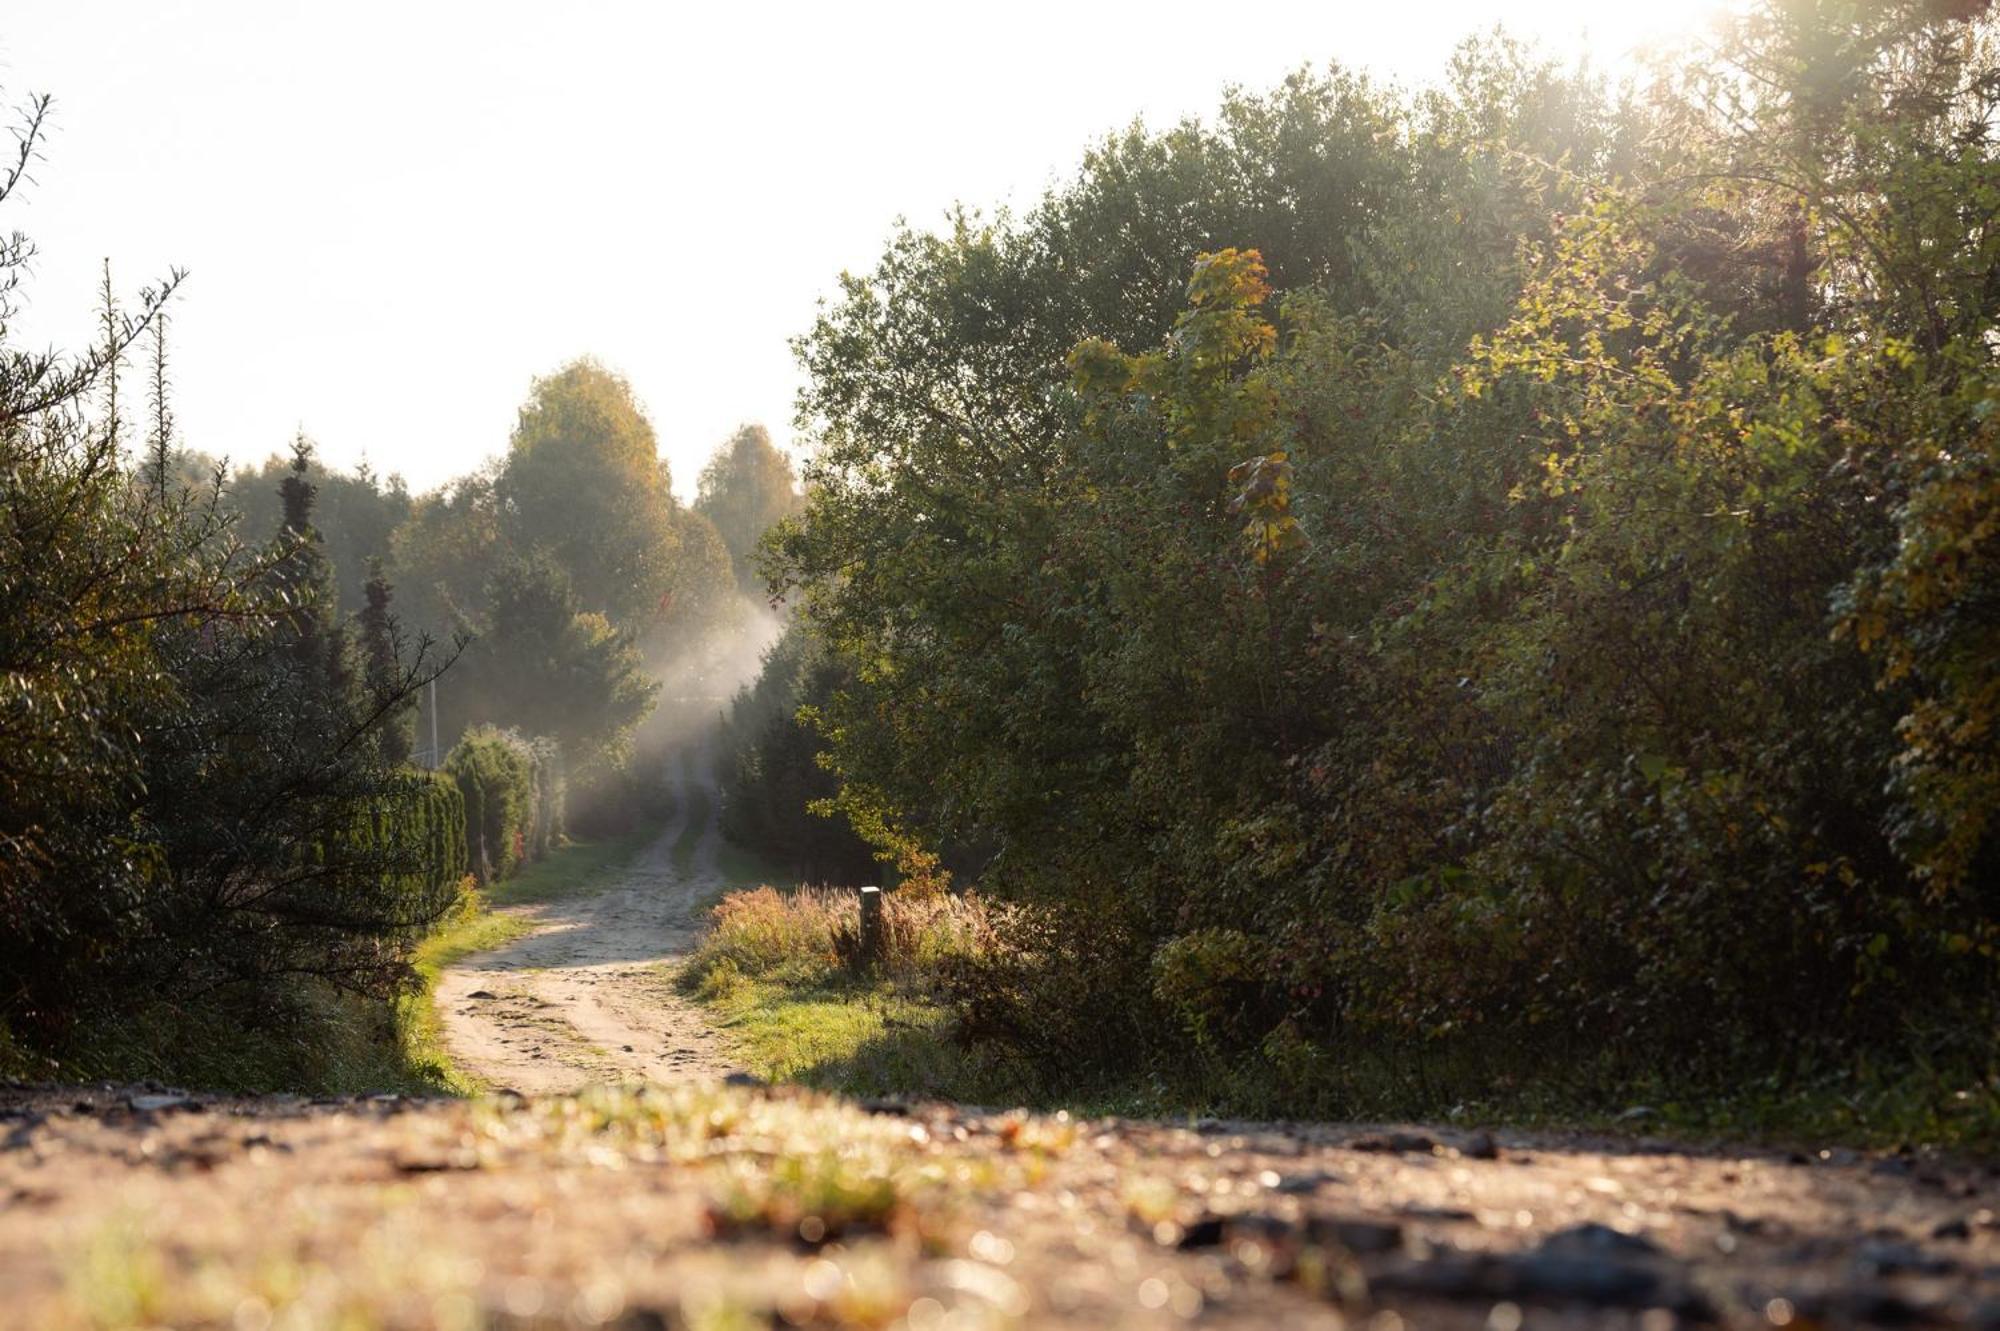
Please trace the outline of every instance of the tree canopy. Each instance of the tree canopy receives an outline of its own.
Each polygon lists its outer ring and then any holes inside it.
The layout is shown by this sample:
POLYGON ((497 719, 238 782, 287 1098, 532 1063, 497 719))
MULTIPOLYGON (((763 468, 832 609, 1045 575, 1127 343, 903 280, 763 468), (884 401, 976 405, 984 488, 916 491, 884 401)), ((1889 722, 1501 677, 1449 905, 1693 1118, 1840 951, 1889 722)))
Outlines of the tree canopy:
MULTIPOLYGON (((891 857, 924 851, 1093 935, 1095 955, 1032 949, 966 989, 969 1015, 1055 1063, 1175 1058, 1190 1038, 1335 1101, 1363 1047, 1464 1059, 1501 1034, 1515 1047, 1596 1049, 1609 1076, 1858 1058, 1909 1039, 1969 1067, 1990 1059, 2000 985, 2000 647, 1992 615, 2000 467, 1992 428, 1997 49, 1991 17, 1924 4, 1770 0, 1731 22, 1699 60, 1667 63, 1629 94, 1493 38, 1463 47, 1441 86, 1406 94, 1337 68, 1229 98, 1212 121, 1113 135, 1031 210, 898 233, 798 342, 810 447, 805 506, 775 538, 775 569, 830 662, 807 714, 839 787, 826 801, 891 857)), ((797 780, 798 761, 760 760, 745 781, 797 780)))
POLYGON ((579 603, 638 633, 666 614, 676 553, 671 494, 661 467, 654 430, 633 397, 629 383, 591 360, 579 360, 533 383, 494 486, 504 534, 519 553, 547 552, 569 577, 579 603))
POLYGON ((798 508, 800 501, 790 460, 772 444, 768 431, 761 425, 744 425, 718 450, 701 472, 695 510, 712 523, 728 552, 739 585, 746 594, 757 595, 763 584, 756 567, 757 550, 764 535, 798 508))

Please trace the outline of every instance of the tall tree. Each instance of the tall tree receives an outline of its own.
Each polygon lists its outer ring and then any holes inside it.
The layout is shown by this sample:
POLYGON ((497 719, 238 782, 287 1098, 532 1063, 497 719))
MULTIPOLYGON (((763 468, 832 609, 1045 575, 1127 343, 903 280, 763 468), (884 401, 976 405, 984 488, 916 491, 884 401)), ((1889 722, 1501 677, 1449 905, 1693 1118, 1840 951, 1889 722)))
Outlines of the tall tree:
POLYGON ((379 558, 370 562, 370 576, 365 588, 366 603, 358 616, 369 701, 379 714, 378 745, 383 763, 392 768, 407 764, 414 748, 415 696, 402 694, 403 677, 399 623, 391 607, 395 592, 379 558))
POLYGON ((759 544, 766 533, 801 506, 790 459, 774 446, 764 425, 748 423, 720 446, 700 474, 695 509, 710 520, 728 551, 740 589, 755 595, 763 585, 755 563, 759 544))
POLYGON ((169 317, 163 309, 156 317, 151 330, 150 387, 150 425, 147 444, 149 480, 155 491, 156 501, 164 502, 169 493, 172 478, 175 428, 172 411, 166 336, 169 317))
MULTIPOLYGON (((380 477, 364 462, 352 471, 327 468, 315 449, 303 478, 315 488, 314 521, 332 575, 337 607, 351 609, 363 603, 370 559, 381 559, 393 566, 392 537, 415 505, 400 476, 380 477)), ((294 462, 291 456, 271 455, 259 466, 240 470, 229 483, 230 507, 242 516, 240 535, 247 544, 269 540, 285 526, 281 487, 294 462)), ((442 636, 450 626, 424 623, 442 636)))
POLYGON ((483 612, 485 592, 493 573, 502 561, 504 545, 493 476, 484 470, 461 477, 443 489, 414 500, 407 519, 392 533, 389 559, 397 574, 406 623, 442 639, 474 626, 483 612))
POLYGON ((521 409, 505 463, 495 485, 504 532, 516 553, 545 552, 565 572, 579 606, 608 615, 621 629, 641 633, 666 614, 672 586, 676 540, 653 427, 635 401, 628 381, 586 358, 534 382, 528 402, 521 409))
POLYGON ((477 718, 503 722, 525 734, 557 740, 570 774, 585 783, 625 764, 634 728, 651 710, 660 685, 646 676, 629 636, 598 612, 580 609, 568 573, 546 553, 504 564, 491 583, 483 633, 472 650, 471 670, 457 682, 458 691, 474 694, 467 710, 477 718))

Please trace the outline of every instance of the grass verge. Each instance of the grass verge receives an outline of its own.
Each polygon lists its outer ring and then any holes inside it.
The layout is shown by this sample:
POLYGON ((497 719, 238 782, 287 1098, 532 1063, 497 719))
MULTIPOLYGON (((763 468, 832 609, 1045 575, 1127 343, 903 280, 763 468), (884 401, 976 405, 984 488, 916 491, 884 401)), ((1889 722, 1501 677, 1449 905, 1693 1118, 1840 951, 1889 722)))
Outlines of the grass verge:
POLYGON ((995 1060, 952 1043, 950 1014, 929 995, 894 980, 776 977, 740 978, 694 990, 735 1039, 750 1071, 764 1080, 790 1082, 858 1096, 899 1095, 988 1104, 1024 1101, 1023 1083, 995 1060))
MULTIPOLYGON (((886 908, 887 959, 878 970, 865 973, 852 965, 858 934, 858 903, 851 891, 758 888, 724 893, 710 910, 711 931, 675 977, 682 992, 704 1003, 734 1038, 751 1072, 763 1078, 858 1095, 899 1094, 976 1103, 1018 1102, 1024 1099, 1021 1076, 991 1052, 964 1049, 951 1038, 953 1019, 928 979, 944 959, 979 947, 986 920, 978 902, 949 897, 926 900, 890 895, 886 908)), ((739 867, 754 867, 754 860, 740 852, 739 867)))
POLYGON ((1041 1065, 999 1043, 965 1044, 956 1026, 964 987, 953 980, 955 959, 979 956, 1002 916, 972 900, 923 901, 892 892, 884 902, 890 955, 879 970, 864 975, 850 964, 859 911, 853 892, 763 889, 725 893, 711 910, 711 932, 675 978, 682 991, 706 1005, 735 1038, 751 1071, 764 1078, 864 1096, 891 1094, 1139 1117, 1217 1116, 1362 1121, 1441 1121, 1535 1129, 1588 1129, 1717 1142, 1759 1142, 1784 1148, 1940 1146, 1979 1155, 2000 1154, 2000 1074, 1906 1057, 1873 1067, 1761 1069, 1727 1079, 1694 1068, 1635 1077, 1632 1067, 1578 1057, 1556 1067, 1506 1048, 1349 1047, 1303 1068, 1276 1063, 1270 1049, 1223 1053, 1190 1045, 1117 1074, 1041 1065))

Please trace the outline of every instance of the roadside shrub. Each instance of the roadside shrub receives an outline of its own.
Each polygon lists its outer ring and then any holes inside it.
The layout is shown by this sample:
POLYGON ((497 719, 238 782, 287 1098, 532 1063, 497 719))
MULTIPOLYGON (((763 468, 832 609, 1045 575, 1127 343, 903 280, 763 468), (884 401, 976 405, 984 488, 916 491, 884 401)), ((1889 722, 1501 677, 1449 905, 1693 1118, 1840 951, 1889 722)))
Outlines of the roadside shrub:
POLYGON ((1171 1010, 1191 1038, 1204 1047, 1233 1046, 1254 1034, 1255 1019, 1268 983, 1270 961, 1267 947, 1237 929, 1210 928, 1183 935, 1164 944, 1153 955, 1154 995, 1171 1010))
POLYGON ((1150 1046, 1148 1036, 1163 1024, 1163 1012, 1148 987, 1143 935, 1114 913, 1090 911, 1070 903, 989 904, 982 949, 949 955, 937 969, 938 986, 953 1010, 958 1040, 967 1046, 988 1046, 1016 1056, 1027 1067, 1062 1070, 1064 1076, 1129 1073, 1139 1066, 1150 1046))
POLYGON ((529 856, 540 819, 535 754, 532 747, 513 733, 483 726, 468 732, 446 759, 445 770, 455 781, 463 797, 465 837, 471 868, 481 885, 508 878, 529 856))
POLYGON ((374 853, 384 858, 390 890, 425 899, 455 887, 468 872, 463 794, 455 781, 443 773, 420 772, 404 769, 394 777, 368 809, 358 814, 344 838, 351 853, 374 853))
POLYGON ((691 972, 703 972, 725 965, 740 974, 763 976, 786 968, 796 973, 815 974, 831 970, 837 962, 835 943, 842 894, 809 888, 785 895, 763 885, 753 890, 727 894, 711 911, 711 929, 689 962, 691 972))

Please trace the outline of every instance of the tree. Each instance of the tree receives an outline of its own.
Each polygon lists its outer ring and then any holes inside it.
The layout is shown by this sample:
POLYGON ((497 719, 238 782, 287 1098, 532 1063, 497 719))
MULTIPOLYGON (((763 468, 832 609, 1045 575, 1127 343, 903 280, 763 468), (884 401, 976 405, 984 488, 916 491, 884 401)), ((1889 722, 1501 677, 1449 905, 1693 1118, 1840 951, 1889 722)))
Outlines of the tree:
MULTIPOLYGON (((407 946, 452 902, 464 865, 457 794, 416 775, 385 770, 372 736, 378 713, 358 696, 343 635, 327 620, 326 565, 315 533, 308 450, 301 440, 280 499, 286 530, 257 549, 240 542, 218 478, 204 491, 165 483, 172 422, 156 343, 151 454, 128 472, 119 459, 112 368, 155 320, 173 285, 140 294, 132 315, 107 291, 100 346, 71 360, 18 350, 5 340, 5 304, 33 247, 19 235, 0 241, 0 592, 0 976, 0 1038, 59 1055, 77 1022, 115 1012, 125 1033, 172 1027, 136 1018, 146 1005, 233 1002, 226 1014, 242 1024, 279 1022, 320 1000, 324 983, 384 996, 408 980, 407 946), (92 420, 87 399, 101 389, 104 414, 92 420)), ((48 102, 37 99, 17 135, 18 159, 0 175, 0 203, 14 192, 35 154, 48 102)), ((441 666, 421 656, 383 689, 390 710, 441 666)))
POLYGON ((669 614, 660 636, 671 646, 683 646, 708 634, 728 631, 740 621, 741 601, 737 594, 737 576, 727 546, 711 520, 700 509, 676 505, 673 515, 677 548, 669 614))
MULTIPOLYGON (((370 560, 380 559, 394 568, 393 535, 411 514, 414 502, 400 477, 392 476, 385 481, 364 463, 352 472, 327 468, 313 449, 302 479, 314 487, 314 521, 332 580, 331 612, 356 609, 363 603, 370 560)), ((273 455, 258 467, 240 469, 229 483, 229 506, 242 517, 239 537, 250 545, 269 540, 284 528, 283 482, 295 459, 273 455)), ((423 622, 422 627, 444 637, 450 625, 423 622)))
POLYGON ((366 681, 371 702, 381 715, 377 737, 383 764, 394 769, 408 763, 414 747, 415 696, 398 697, 402 681, 401 658, 403 654, 399 624, 391 608, 394 591, 379 559, 370 560, 369 579, 365 587, 366 605, 357 617, 361 635, 366 681))
POLYGON ((504 542, 493 476, 477 471, 415 501, 406 520, 395 530, 390 541, 390 564, 397 572, 406 622, 442 640, 473 628, 482 614, 487 587, 503 558, 504 542))
POLYGON ((764 584, 756 566, 757 551, 764 535, 799 507, 800 501, 791 462, 772 443, 768 432, 761 424, 744 425, 715 452, 700 474, 696 511, 712 522, 728 552, 739 588, 749 595, 758 594, 764 584))
POLYGON ((507 458, 495 484, 503 533, 517 554, 546 553, 566 575, 580 607, 602 613, 623 630, 640 634, 666 614, 677 553, 670 495, 663 480, 653 428, 639 408, 626 381, 591 360, 578 360, 549 376, 536 380, 513 433, 507 458))
POLYGON ((580 610, 567 572, 545 553, 504 564, 491 583, 483 633, 473 649, 472 669, 458 687, 473 694, 472 714, 505 721, 520 733, 556 739, 569 775, 582 784, 623 767, 635 727, 651 710, 660 685, 647 677, 629 637, 599 612, 580 610))
MULTIPOLYGON (((2000 967, 2000 710, 1993 346, 2000 205, 1996 22, 1981 6, 1770 0, 1631 101, 1493 41, 1462 50, 1445 86, 1405 96, 1345 75, 1297 76, 1269 97, 1233 96, 1213 123, 1114 138, 1030 213, 898 234, 798 343, 811 448, 805 507, 774 538, 776 572, 832 666, 808 710, 842 809, 879 850, 926 846, 1032 908, 1028 940, 1091 921, 1092 970, 1053 986, 1067 1006, 1126 1017, 1128 1040, 1071 1021, 997 1021, 1046 1059, 1173 1062, 1191 1031, 1278 1075, 1318 1067, 1335 1104, 1354 1049, 1478 1061, 1486 1049, 1602 1048, 1604 1079, 1905 1058, 1915 1039, 1970 1081, 1993 1061, 2000 967)), ((799 770, 778 732, 741 741, 731 801, 759 817, 799 770)), ((1037 991, 1007 974, 979 993, 1037 991)))
MULTIPOLYGON (((142 731, 171 705, 175 688, 152 644, 161 627, 176 620, 204 622, 241 607, 242 576, 210 543, 221 524, 202 504, 148 503, 121 472, 113 431, 85 420, 85 402, 164 306, 179 278, 141 294, 136 314, 121 314, 107 301, 101 343, 71 360, 18 348, 5 337, 15 294, 36 250, 18 232, 0 234, 0 490, 8 499, 0 508, 0 975, 0 1025, 33 1038, 58 1034, 93 984, 92 969, 124 937, 146 896, 155 866, 129 842, 130 812, 142 795, 138 762, 142 731)), ((15 130, 15 151, 0 171, 0 204, 13 203, 45 134, 49 101, 33 98, 15 130)))

